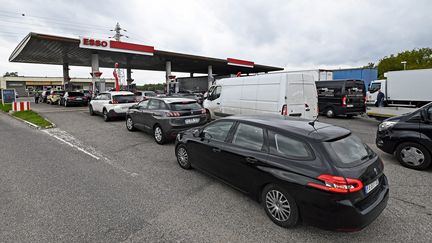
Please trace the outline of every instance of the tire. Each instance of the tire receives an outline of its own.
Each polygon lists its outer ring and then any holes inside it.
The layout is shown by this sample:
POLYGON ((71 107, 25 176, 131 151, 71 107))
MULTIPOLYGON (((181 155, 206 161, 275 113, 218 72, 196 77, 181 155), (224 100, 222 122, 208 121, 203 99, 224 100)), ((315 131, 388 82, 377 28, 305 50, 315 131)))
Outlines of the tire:
POLYGON ((261 201, 265 211, 268 216, 273 222, 279 226, 286 228, 294 227, 298 224, 299 220, 299 215, 298 208, 295 201, 291 195, 285 190, 278 186, 272 184, 267 186, 263 189, 261 197, 261 201))
POLYGON ((346 117, 350 119, 351 119, 355 116, 351 114, 347 114, 346 117))
POLYGON ((333 108, 327 108, 325 112, 325 114, 328 118, 332 118, 335 117, 335 112, 333 108))
POLYGON ((134 126, 134 124, 132 118, 128 116, 126 119, 126 127, 128 131, 134 131, 136 130, 134 126))
POLYGON ((162 145, 163 144, 166 142, 166 136, 165 136, 163 131, 161 127, 158 125, 157 125, 154 127, 153 134, 155 142, 162 145))
POLYGON ((429 167, 431 163, 431 155, 429 151, 423 146, 417 143, 411 142, 406 142, 399 145, 396 149, 396 157, 401 164, 406 167, 413 169, 419 170, 423 170, 429 167))
POLYGON ((94 116, 95 114, 93 109, 91 105, 89 107, 89 112, 90 116, 94 116))
POLYGON ((108 122, 110 119, 109 115, 106 109, 104 107, 103 112, 103 118, 105 122, 108 122))
POLYGON ((192 169, 192 167, 190 161, 190 157, 187 148, 184 144, 181 144, 177 146, 175 152, 176 150, 176 155, 177 161, 180 167, 187 170, 192 169))

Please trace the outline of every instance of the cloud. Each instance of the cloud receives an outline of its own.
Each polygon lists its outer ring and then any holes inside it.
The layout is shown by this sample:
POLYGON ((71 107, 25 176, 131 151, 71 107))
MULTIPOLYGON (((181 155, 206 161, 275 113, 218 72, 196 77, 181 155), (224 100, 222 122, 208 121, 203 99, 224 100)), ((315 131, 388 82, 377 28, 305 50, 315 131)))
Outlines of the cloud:
MULTIPOLYGON (((178 1, 109 1, 9 1, 0 0, 3 7, 0 13, 0 72, 17 71, 24 75, 62 76, 61 67, 42 65, 11 63, 7 61, 10 54, 21 39, 30 31, 71 36, 90 35, 101 38, 107 38, 112 33, 108 31, 118 22, 128 30, 129 41, 153 45, 158 49, 223 58, 231 57, 250 60, 262 64, 286 67, 290 69, 302 69, 358 66, 377 61, 384 56, 404 50, 431 46, 432 37, 428 32, 432 27, 431 2, 426 0, 403 1, 399 0, 366 0, 362 1, 350 0, 300 0, 234 1, 228 0, 212 1, 208 0, 198 1, 186 0, 178 1), (25 18, 17 13, 27 13, 25 18)), ((136 70, 133 77, 140 82, 158 82, 164 80, 164 73, 140 71, 136 70)), ((71 67, 71 76, 89 76, 89 68, 71 67)), ((112 73, 109 69, 103 73, 112 73)))

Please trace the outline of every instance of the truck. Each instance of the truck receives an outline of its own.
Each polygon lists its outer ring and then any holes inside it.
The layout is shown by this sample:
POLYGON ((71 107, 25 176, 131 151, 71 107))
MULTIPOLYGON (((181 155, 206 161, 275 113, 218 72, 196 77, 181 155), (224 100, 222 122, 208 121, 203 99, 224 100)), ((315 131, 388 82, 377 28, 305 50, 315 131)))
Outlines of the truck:
POLYGON ((432 69, 420 69, 416 70, 392 71, 385 73, 386 80, 378 80, 372 81, 368 89, 367 97, 368 99, 367 103, 371 105, 375 104, 378 91, 379 90, 384 93, 384 101, 385 107, 381 107, 377 108, 373 106, 368 109, 367 114, 370 116, 383 118, 400 115, 401 112, 406 113, 415 110, 415 108, 420 107, 432 101, 432 69))
POLYGON ((304 74, 280 73, 267 74, 220 79, 210 88, 206 98, 203 103, 209 119, 215 119, 226 116, 233 115, 258 115, 288 117, 296 117, 314 120, 318 114, 318 103, 316 86, 312 75, 304 74))

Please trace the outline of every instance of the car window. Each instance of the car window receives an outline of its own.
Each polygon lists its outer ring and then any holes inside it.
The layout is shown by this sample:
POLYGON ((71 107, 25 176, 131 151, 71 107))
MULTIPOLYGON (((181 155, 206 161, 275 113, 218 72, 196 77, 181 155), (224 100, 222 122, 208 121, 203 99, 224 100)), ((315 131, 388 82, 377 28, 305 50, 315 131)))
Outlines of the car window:
POLYGON ((176 111, 189 110, 199 110, 203 108, 195 101, 192 102, 185 102, 171 103, 170 105, 171 109, 176 111))
POLYGON ((329 142, 331 149, 329 152, 334 155, 338 158, 337 163, 347 165, 358 163, 370 157, 368 156, 374 155, 374 153, 367 145, 362 142, 360 138, 356 136, 351 134, 350 136, 335 141, 329 142))
POLYGON ((138 108, 141 109, 147 109, 147 108, 149 101, 150 100, 146 100, 144 101, 143 101, 138 104, 138 108))
POLYGON ((364 83, 363 82, 355 81, 346 81, 345 86, 345 94, 349 96, 363 96, 364 87, 364 83))
POLYGON ((220 97, 221 93, 221 91, 222 87, 220 86, 216 86, 218 87, 215 87, 211 95, 211 98, 214 100, 220 97))
POLYGON ((232 121, 219 121, 214 123, 213 123, 204 128, 203 131, 204 136, 210 139, 220 141, 225 141, 230 130, 234 122, 232 121))
POLYGON ((331 82, 325 83, 327 82, 321 82, 317 83, 317 92, 319 97, 329 97, 340 96, 342 91, 342 86, 340 82, 331 82))
POLYGON ((120 95, 114 95, 113 97, 113 101, 115 101, 115 103, 135 103, 136 101, 135 95, 131 94, 124 94, 120 95))
POLYGON ((242 123, 240 123, 234 135, 232 143, 240 146, 246 148, 254 150, 261 151, 263 147, 264 143, 264 136, 263 129, 259 127, 254 126, 242 123))
POLYGON ((153 110, 161 108, 160 107, 160 101, 158 100, 153 99, 151 100, 150 101, 148 107, 148 109, 153 109, 153 110))
POLYGON ((288 158, 293 158, 308 159, 313 157, 312 153, 309 146, 305 143, 295 138, 290 137, 271 131, 269 131, 270 152, 271 154, 288 158))
POLYGON ((145 92, 144 95, 150 97, 154 97, 157 95, 153 92, 145 92))

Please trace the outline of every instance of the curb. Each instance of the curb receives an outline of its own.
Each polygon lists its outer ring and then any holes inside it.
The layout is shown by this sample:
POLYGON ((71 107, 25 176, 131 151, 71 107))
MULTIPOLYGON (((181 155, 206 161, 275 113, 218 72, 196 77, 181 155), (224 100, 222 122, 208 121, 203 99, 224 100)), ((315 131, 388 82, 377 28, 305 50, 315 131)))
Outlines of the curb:
POLYGON ((44 129, 48 129, 55 128, 56 126, 56 124, 55 124, 46 118, 44 117, 42 117, 53 125, 49 126, 48 126, 44 128, 43 128, 37 125, 22 119, 18 117, 16 117, 12 115, 13 113, 12 111, 8 111, 10 112, 6 114, 10 115, 9 116, 17 120, 21 121, 25 123, 34 129, 40 130, 44 129))

